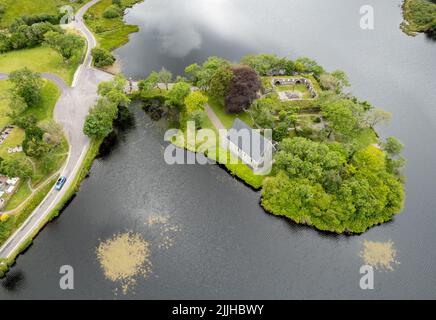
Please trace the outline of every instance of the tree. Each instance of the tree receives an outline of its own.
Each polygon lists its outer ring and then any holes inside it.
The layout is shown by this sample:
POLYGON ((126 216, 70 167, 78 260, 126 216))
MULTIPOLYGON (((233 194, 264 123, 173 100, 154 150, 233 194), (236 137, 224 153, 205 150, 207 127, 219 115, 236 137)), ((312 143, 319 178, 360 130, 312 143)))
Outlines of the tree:
POLYGON ((0 33, 0 53, 4 53, 10 51, 12 48, 12 44, 9 35, 8 35, 4 33, 0 33))
POLYGON ((354 136, 358 129, 359 120, 354 111, 357 107, 351 100, 343 99, 332 102, 328 102, 320 106, 323 116, 327 119, 328 123, 328 136, 329 138, 333 132, 340 137, 345 140, 351 140, 354 136))
POLYGON ((108 66, 112 65, 115 61, 116 60, 115 58, 108 50, 100 48, 93 48, 91 52, 95 66, 99 68, 108 66))
POLYGON ((204 112, 205 106, 207 104, 208 100, 207 96, 206 96, 199 91, 192 91, 194 92, 190 92, 188 96, 184 99, 184 103, 186 108, 186 111, 188 115, 192 115, 196 113, 197 112, 204 112))
POLYGON ((59 52, 66 62, 75 56, 76 56, 81 52, 85 45, 85 42, 83 38, 74 34, 69 33, 65 33, 65 34, 53 31, 48 31, 44 36, 46 44, 55 50, 59 52))
POLYGON ((237 113, 241 112, 249 107, 253 101, 257 96, 257 94, 261 88, 261 82, 258 75, 254 70, 247 66, 238 66, 233 68, 233 77, 229 85, 228 95, 225 98, 225 107, 227 112, 233 113, 237 113))
POLYGON ((324 69, 314 60, 310 59, 306 57, 299 57, 295 62, 295 70, 299 73, 309 73, 314 75, 314 76, 318 78, 321 74, 325 73, 324 69))
POLYGON ((56 146, 60 144, 62 140, 63 135, 63 131, 61 125, 58 124, 58 123, 51 119, 47 119, 40 123, 39 126, 44 132, 42 139, 49 145, 52 146, 56 146))
POLYGON ((366 112, 366 113, 363 120, 364 123, 371 128, 374 128, 376 125, 385 123, 389 122, 391 118, 391 114, 390 113, 378 108, 374 108, 366 112))
POLYGON ((215 72, 212 76, 209 83, 208 89, 208 93, 211 97, 216 99, 222 103, 224 99, 228 92, 230 83, 233 77, 233 72, 229 64, 222 64, 215 72))
POLYGON ((23 150, 24 151, 26 155, 39 159, 45 154, 49 151, 49 145, 41 138, 39 139, 35 137, 29 138, 26 137, 22 144, 23 150))
POLYGON ((107 19, 111 19, 116 18, 122 15, 122 12, 119 7, 115 5, 112 5, 108 7, 103 11, 103 17, 107 19))
POLYGON ((387 171, 397 176, 401 176, 401 169, 405 166, 406 160, 401 155, 404 146, 399 140, 394 137, 388 137, 385 142, 381 144, 382 148, 386 152, 388 156, 386 164, 387 171))
POLYGON ((226 66, 230 66, 229 62, 223 59, 213 56, 205 61, 201 67, 195 64, 187 67, 186 72, 198 81, 196 81, 193 83, 203 90, 207 91, 209 88, 212 80, 217 71, 222 68, 226 68, 226 66))
POLYGON ((164 83, 167 90, 168 90, 168 84, 172 81, 172 77, 173 77, 172 73, 163 67, 162 68, 159 73, 159 82, 164 83))
POLYGON ((383 150, 385 150, 390 157, 394 157, 399 155, 401 153, 404 146, 397 138, 393 137, 388 137, 384 143, 382 143, 383 150))
POLYGON ((12 120, 12 121, 16 122, 16 121, 28 107, 27 103, 26 102, 21 96, 14 94, 11 100, 10 101, 9 106, 11 111, 8 115, 12 120))
POLYGON ((337 173, 342 169, 346 162, 346 158, 343 152, 334 149, 330 149, 329 146, 323 143, 315 142, 305 138, 298 137, 296 138, 287 138, 282 140, 279 145, 279 150, 275 156, 275 165, 277 169, 285 172, 291 177, 308 179, 312 181, 320 182, 324 180, 326 172, 333 171, 337 173))
POLYGON ((294 64, 292 61, 285 58, 280 58, 275 55, 269 54, 260 54, 258 55, 248 55, 243 57, 240 62, 242 65, 246 65, 250 67, 256 71, 260 76, 268 76, 288 74, 289 75, 294 72, 294 64))
POLYGON ((96 106, 91 109, 90 112, 86 118, 84 126, 84 133, 88 136, 92 138, 104 138, 112 132, 113 126, 113 121, 117 115, 117 108, 116 104, 112 102, 105 98, 100 98, 97 102, 96 106))
POLYGON ((29 178, 33 175, 33 170, 31 165, 27 159, 23 158, 20 158, 16 159, 4 159, 4 160, 0 162, 0 173, 7 176, 12 177, 19 177, 25 179, 25 178, 29 178))
POLYGON ((331 73, 332 74, 326 73, 324 73, 320 75, 319 80, 321 87, 325 90, 329 90, 334 92, 338 94, 342 92, 344 86, 345 87, 350 85, 350 84, 346 75, 343 71, 338 70, 331 73))
POLYGON ((117 106, 122 105, 127 105, 130 101, 130 100, 125 92, 125 87, 126 89, 127 82, 123 75, 119 74, 114 77, 111 81, 101 82, 98 87, 98 92, 100 96, 106 97, 109 101, 113 103, 117 106))
POLYGON ((158 86, 159 80, 159 74, 156 72, 154 71, 150 73, 150 74, 146 79, 142 80, 138 83, 138 86, 140 90, 142 95, 145 96, 151 92, 151 90, 152 90, 158 86))
POLYGON ((190 80, 195 85, 197 85, 199 73, 201 71, 201 67, 196 63, 195 63, 186 67, 184 71, 188 76, 190 80))
POLYGON ((274 99, 267 97, 254 101, 252 105, 247 111, 251 118, 253 122, 255 127, 260 128, 266 128, 273 129, 275 120, 272 111, 277 103, 274 99))
POLYGON ((167 99, 166 104, 170 106, 174 106, 180 109, 181 109, 184 104, 185 98, 190 94, 191 90, 191 86, 189 83, 183 82, 177 82, 179 83, 175 83, 167 95, 167 99))
POLYGON ((21 97, 29 107, 33 107, 39 104, 41 100, 41 92, 42 82, 40 74, 33 72, 27 68, 24 68, 10 73, 9 79, 13 85, 12 91, 14 95, 21 97))

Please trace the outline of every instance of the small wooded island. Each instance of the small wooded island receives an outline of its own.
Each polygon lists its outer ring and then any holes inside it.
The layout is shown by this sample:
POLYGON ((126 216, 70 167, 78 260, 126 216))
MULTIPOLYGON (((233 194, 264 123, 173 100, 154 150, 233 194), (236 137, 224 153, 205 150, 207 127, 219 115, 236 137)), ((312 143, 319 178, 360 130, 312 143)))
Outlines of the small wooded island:
POLYGON ((361 233, 373 226, 390 220, 402 210, 404 201, 404 181, 401 171, 405 161, 400 154, 403 146, 396 138, 390 137, 385 140, 379 138, 374 127, 390 120, 390 114, 342 90, 349 85, 347 77, 343 71, 328 72, 315 61, 308 58, 300 58, 294 61, 267 54, 245 56, 238 64, 216 57, 210 57, 202 65, 192 64, 185 69, 186 77, 173 78, 171 72, 163 68, 158 72, 152 72, 145 80, 129 84, 120 74, 111 83, 101 83, 99 90, 102 97, 86 119, 84 131, 89 137, 102 139, 110 134, 113 121, 120 117, 120 111, 125 110, 130 100, 123 93, 123 88, 130 92, 130 98, 142 101, 144 108, 154 120, 164 118, 170 125, 179 127, 178 133, 170 140, 174 145, 199 153, 203 153, 209 158, 218 162, 232 174, 256 190, 261 189, 261 205, 268 212, 289 218, 297 223, 312 226, 320 230, 338 233, 361 233), (267 175, 255 174, 256 163, 250 153, 246 153, 238 147, 224 149, 220 141, 212 141, 206 149, 204 141, 190 141, 186 130, 188 121, 195 121, 196 130, 212 129, 217 133, 220 129, 239 128, 260 129, 261 133, 272 128, 272 141, 268 140, 274 147, 272 171, 267 175), (242 160, 236 164, 226 160, 233 155, 242 160))
POLYGON ((403 11, 404 20, 402 24, 401 23, 401 28, 406 34, 414 36, 418 33, 424 32, 425 33, 432 37, 436 37, 436 0, 404 0, 402 7, 403 11))
MULTIPOLYGON (((178 76, 174 83, 172 74, 164 68, 159 72, 152 72, 148 78, 139 82, 136 97, 144 102, 144 109, 157 119, 164 117, 184 131, 188 120, 196 120, 197 129, 206 128, 217 130, 219 126, 230 129, 236 121, 252 128, 265 129, 270 127, 275 145, 273 169, 268 176, 255 175, 249 163, 223 164, 229 172, 255 189, 261 189, 261 204, 265 210, 279 216, 284 216, 298 223, 312 226, 320 230, 338 233, 361 233, 371 227, 388 221, 403 209, 404 189, 401 169, 405 161, 401 155, 402 145, 394 136, 381 141, 373 127, 390 119, 390 114, 342 90, 349 85, 345 72, 339 71, 329 72, 309 58, 300 58, 294 61, 267 54, 245 56, 238 65, 217 57, 210 57, 202 65, 194 64, 185 68, 186 78, 178 76)), ((171 142, 192 151, 203 152, 196 144, 186 140, 182 135, 171 142)), ((219 161, 219 153, 232 154, 217 143, 215 152, 207 152, 206 157, 219 161)))

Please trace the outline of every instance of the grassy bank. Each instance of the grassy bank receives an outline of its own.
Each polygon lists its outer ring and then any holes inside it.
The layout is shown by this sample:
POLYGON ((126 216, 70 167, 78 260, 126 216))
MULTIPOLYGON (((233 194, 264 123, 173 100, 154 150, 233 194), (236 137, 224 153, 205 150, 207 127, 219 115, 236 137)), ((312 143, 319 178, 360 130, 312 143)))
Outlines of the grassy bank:
MULTIPOLYGON (((51 211, 47 216, 47 217, 33 233, 26 240, 8 259, 0 259, 0 279, 14 263, 18 255, 27 249, 31 245, 34 238, 46 224, 58 216, 62 211, 65 206, 79 189, 81 182, 85 179, 88 174, 94 160, 98 154, 99 148, 103 140, 92 140, 90 146, 74 179, 65 194, 56 206, 51 211)), ((38 198, 31 202, 28 208, 22 209, 26 212, 30 212, 26 215, 26 219, 30 214, 42 200, 54 184, 56 180, 55 178, 49 185, 42 190, 40 194, 38 192, 38 198), (33 202, 37 204, 32 206, 33 202)), ((20 222, 22 223, 25 220, 24 215, 20 222)))
POLYGON ((139 30, 137 26, 124 24, 123 15, 124 10, 132 6, 137 3, 142 2, 142 0, 121 0, 121 4, 120 9, 121 13, 119 16, 111 18, 105 18, 104 13, 112 4, 112 0, 103 0, 90 8, 84 16, 86 24, 95 35, 98 42, 99 47, 111 51, 127 43, 129 39, 129 34, 139 30))
POLYGON ((18 50, 5 53, 0 55, 0 73, 9 73, 18 69, 25 67, 37 72, 43 72, 52 73, 57 75, 64 79, 66 83, 71 84, 76 70, 80 62, 69 64, 65 63, 59 53, 52 49, 44 46, 34 47, 36 48, 18 50))
MULTIPOLYGON (((192 152, 202 152, 209 158, 222 166, 233 176, 246 184, 256 190, 260 189, 265 178, 265 176, 254 174, 252 170, 246 164, 242 163, 240 159, 236 157, 227 150, 222 149, 220 146, 220 142, 217 143, 209 141, 206 143, 201 143, 190 141, 187 138, 185 133, 178 135, 172 142, 176 147, 183 148, 192 152)), ((211 129, 215 131, 217 138, 218 134, 210 121, 206 117, 206 121, 202 124, 204 129, 211 129)))
POLYGON ((428 0, 405 0, 402 7, 403 9, 404 22, 401 24, 401 28, 406 34, 414 36, 418 33, 423 32, 436 32, 436 3, 428 0))
POLYGON ((61 200, 51 212, 48 216, 48 221, 52 220, 60 214, 62 210, 69 201, 74 195, 75 193, 79 191, 81 182, 86 178, 91 168, 92 164, 94 160, 98 155, 100 146, 103 140, 92 140, 89 148, 75 177, 72 183, 65 194, 61 200))
POLYGON ((16 18, 26 15, 34 15, 46 13, 49 14, 57 14, 62 6, 67 5, 72 6, 75 10, 90 0, 80 0, 73 2, 69 0, 4 0, 0 0, 0 4, 5 7, 5 11, 0 20, 0 29, 8 27, 16 18))
MULTIPOLYGON (((0 246, 4 244, 4 243, 21 225, 31 214, 41 202, 52 188, 57 179, 53 179, 37 192, 33 195, 29 201, 15 215, 9 217, 7 221, 0 224, 0 246)), ((5 272, 12 263, 16 257, 13 257, 13 259, 8 259, 6 267, 0 265, 0 277, 2 276, 2 272, 5 272)))
POLYGON ((214 99, 210 97, 208 103, 222 123, 227 129, 231 128, 235 119, 238 118, 245 122, 246 123, 250 126, 252 126, 253 125, 252 120, 248 113, 244 112, 238 114, 232 113, 227 113, 225 110, 223 105, 215 99, 214 99))

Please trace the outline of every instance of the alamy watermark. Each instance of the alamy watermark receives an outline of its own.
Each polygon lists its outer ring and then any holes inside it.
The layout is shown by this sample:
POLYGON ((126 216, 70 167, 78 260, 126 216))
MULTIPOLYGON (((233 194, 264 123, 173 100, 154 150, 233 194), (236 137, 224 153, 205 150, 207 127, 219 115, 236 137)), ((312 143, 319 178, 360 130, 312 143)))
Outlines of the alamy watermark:
POLYGON ((274 147, 272 141, 272 129, 252 129, 247 127, 226 129, 222 129, 218 130, 218 134, 213 129, 196 129, 196 125, 194 121, 188 121, 187 126, 185 131, 177 129, 171 129, 166 132, 164 136, 164 140, 171 143, 165 148, 164 157, 166 163, 170 165, 179 164, 206 164, 218 162, 222 164, 238 164, 243 163, 249 166, 255 175, 266 175, 270 173, 272 167, 274 147), (186 153, 178 147, 184 147, 191 151, 195 151, 195 153, 186 153))
POLYGON ((359 283, 359 285, 362 290, 373 290, 374 288, 374 269, 372 266, 368 265, 364 265, 360 267, 359 273, 364 275, 360 278, 359 283))
POLYGON ((360 7, 360 14, 362 15, 360 19, 360 28, 363 30, 374 30, 374 8, 370 5, 364 5, 360 7))
POLYGON ((59 281, 59 285, 62 290, 73 290, 74 288, 74 270, 72 266, 68 265, 64 265, 60 267, 59 273, 62 275, 59 281))
MULTIPOLYGON (((68 5, 61 6, 59 10, 63 15, 60 20, 60 25, 65 25, 71 23, 74 19, 74 9, 72 6, 68 5)), ((70 3, 73 3, 77 1, 78 0, 70 0, 70 3)))

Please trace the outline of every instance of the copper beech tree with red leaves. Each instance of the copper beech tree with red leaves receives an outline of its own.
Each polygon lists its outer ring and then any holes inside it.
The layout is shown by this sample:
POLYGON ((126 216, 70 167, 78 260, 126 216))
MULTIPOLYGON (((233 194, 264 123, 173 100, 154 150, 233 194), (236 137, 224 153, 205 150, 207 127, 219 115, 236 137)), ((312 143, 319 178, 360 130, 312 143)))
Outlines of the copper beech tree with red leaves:
POLYGON ((225 98, 225 108, 228 113, 238 113, 243 111, 249 107, 254 99, 257 97, 257 94, 261 88, 261 81, 257 73, 253 69, 248 66, 235 66, 231 68, 233 72, 233 77, 230 82, 227 94, 225 98))

